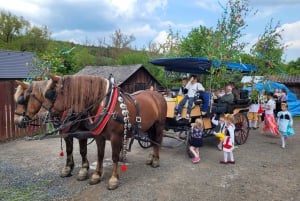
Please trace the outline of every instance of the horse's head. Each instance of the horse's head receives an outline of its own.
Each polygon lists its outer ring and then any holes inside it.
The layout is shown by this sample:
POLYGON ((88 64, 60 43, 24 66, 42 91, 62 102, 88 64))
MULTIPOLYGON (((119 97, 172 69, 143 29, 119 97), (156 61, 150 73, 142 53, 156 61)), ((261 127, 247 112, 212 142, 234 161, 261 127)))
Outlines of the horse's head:
POLYGON ((62 112, 63 110, 63 105, 59 103, 61 103, 61 101, 57 101, 55 100, 62 98, 57 94, 61 94, 57 92, 59 84, 61 77, 59 76, 53 75, 49 75, 50 79, 44 91, 45 103, 45 105, 49 108, 50 112, 56 113, 57 112, 62 112))
POLYGON ((14 121, 17 126, 21 128, 24 128, 28 126, 30 122, 33 118, 40 110, 42 106, 44 99, 43 92, 43 88, 46 86, 47 82, 46 80, 44 81, 34 81, 31 83, 16 81, 18 85, 17 89, 14 95, 15 103, 16 101, 16 106, 14 118, 14 121))

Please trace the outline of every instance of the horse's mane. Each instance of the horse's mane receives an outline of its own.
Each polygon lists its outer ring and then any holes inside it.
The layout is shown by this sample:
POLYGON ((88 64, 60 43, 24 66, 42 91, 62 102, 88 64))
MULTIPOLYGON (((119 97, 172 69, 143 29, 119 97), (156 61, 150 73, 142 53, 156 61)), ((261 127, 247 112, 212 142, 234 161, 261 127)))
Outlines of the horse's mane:
POLYGON ((79 112, 96 103, 101 99, 104 99, 107 92, 109 83, 108 80, 99 76, 83 75, 67 75, 60 78, 57 86, 57 93, 62 95, 60 100, 56 100, 62 102, 66 108, 72 108, 75 112, 79 112))
MULTIPOLYGON (((26 82, 24 80, 24 83, 29 85, 29 87, 31 83, 33 91, 37 89, 39 94, 35 94, 41 96, 42 96, 44 92, 43 92, 45 88, 46 87, 49 80, 43 80, 41 81, 32 81, 32 83, 26 82)), ((17 89, 16 87, 16 93, 15 91, 14 97, 15 101, 17 101, 18 97, 26 91, 28 89, 25 89, 21 86, 23 85, 18 85, 17 89)))
POLYGON ((24 90, 22 86, 20 85, 18 85, 15 92, 14 96, 14 100, 17 102, 18 97, 22 94, 23 94, 24 90))

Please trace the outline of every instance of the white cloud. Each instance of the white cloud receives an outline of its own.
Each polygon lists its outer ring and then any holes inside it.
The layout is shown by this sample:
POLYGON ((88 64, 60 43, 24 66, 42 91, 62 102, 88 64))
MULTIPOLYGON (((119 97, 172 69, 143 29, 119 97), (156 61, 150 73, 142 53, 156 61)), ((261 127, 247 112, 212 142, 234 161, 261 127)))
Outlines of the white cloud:
POLYGON ((145 2, 145 10, 147 13, 151 13, 156 9, 158 8, 163 9, 167 6, 168 2, 168 0, 148 0, 150 1, 145 2))
POLYGON ((109 5, 113 7, 112 11, 114 11, 111 14, 118 16, 130 17, 134 16, 135 10, 135 5, 137 1, 138 0, 105 0, 105 2, 109 5))
POLYGON ((1 7, 0 7, 2 10, 11 12, 12 14, 20 17, 23 16, 25 20, 31 21, 34 25, 35 24, 43 25, 43 21, 50 13, 50 12, 47 7, 48 3, 49 5, 49 0, 40 1, 38 0, 26 0, 28 1, 12 0, 7 1, 5 0, 0 0, 1 7))
MULTIPOLYGON (((299 35, 300 25, 300 21, 296 21, 298 22, 283 24, 281 28, 283 28, 283 30, 282 34, 283 40, 288 47, 287 48, 288 50, 297 49, 300 51, 300 42, 299 35)), ((299 55, 300 57, 300 52, 299 55)))
POLYGON ((153 42, 156 43, 160 44, 164 44, 166 41, 169 34, 167 31, 163 30, 164 31, 160 31, 156 37, 155 37, 153 42))

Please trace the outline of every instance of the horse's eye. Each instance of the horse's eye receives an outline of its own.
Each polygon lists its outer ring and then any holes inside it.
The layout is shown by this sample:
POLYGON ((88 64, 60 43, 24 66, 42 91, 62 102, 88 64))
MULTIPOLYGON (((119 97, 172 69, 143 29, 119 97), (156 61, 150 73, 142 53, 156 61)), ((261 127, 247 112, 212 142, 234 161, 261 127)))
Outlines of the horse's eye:
POLYGON ((19 96, 17 100, 17 103, 23 105, 25 104, 25 100, 24 96, 19 96))
POLYGON ((48 89, 45 94, 45 98, 46 98, 52 101, 55 101, 56 93, 56 91, 52 89, 48 89))

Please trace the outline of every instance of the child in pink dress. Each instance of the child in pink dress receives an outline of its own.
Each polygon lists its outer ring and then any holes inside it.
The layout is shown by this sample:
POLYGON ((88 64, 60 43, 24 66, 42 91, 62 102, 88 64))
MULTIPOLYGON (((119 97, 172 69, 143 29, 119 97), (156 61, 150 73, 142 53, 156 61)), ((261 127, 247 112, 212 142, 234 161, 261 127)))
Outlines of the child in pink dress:
POLYGON ((276 105, 275 101, 273 98, 273 94, 271 93, 269 93, 267 94, 268 100, 266 104, 264 104, 265 115, 264 120, 264 125, 262 130, 264 134, 265 133, 269 130, 273 135, 278 135, 280 134, 278 128, 278 126, 275 120, 274 113, 274 112, 276 105))

